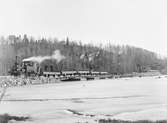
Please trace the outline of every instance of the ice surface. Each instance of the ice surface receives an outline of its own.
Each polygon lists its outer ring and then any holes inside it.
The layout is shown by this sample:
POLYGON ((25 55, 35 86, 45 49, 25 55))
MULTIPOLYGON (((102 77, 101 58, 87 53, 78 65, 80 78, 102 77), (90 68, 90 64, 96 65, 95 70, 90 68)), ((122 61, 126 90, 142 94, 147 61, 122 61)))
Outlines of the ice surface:
POLYGON ((158 77, 147 77, 139 78, 134 78, 111 79, 90 81, 71 82, 50 84, 40 85, 32 85, 17 87, 8 88, 2 102, 0 104, 0 114, 7 113, 12 115, 23 116, 29 116, 33 119, 25 122, 46 123, 66 123, 84 122, 88 121, 90 122, 94 122, 100 118, 113 118, 127 120, 162 120, 167 119, 167 77, 156 78, 158 77))

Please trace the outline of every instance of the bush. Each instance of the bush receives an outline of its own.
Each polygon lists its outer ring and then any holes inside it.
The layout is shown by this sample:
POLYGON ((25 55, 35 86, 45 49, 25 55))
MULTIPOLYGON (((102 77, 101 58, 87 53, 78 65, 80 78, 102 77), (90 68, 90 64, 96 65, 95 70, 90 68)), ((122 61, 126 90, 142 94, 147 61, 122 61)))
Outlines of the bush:
POLYGON ((11 116, 7 114, 2 114, 4 115, 0 115, 0 123, 7 123, 12 120, 19 121, 25 121, 29 119, 29 117, 24 117, 20 116, 22 117, 15 116, 11 116))

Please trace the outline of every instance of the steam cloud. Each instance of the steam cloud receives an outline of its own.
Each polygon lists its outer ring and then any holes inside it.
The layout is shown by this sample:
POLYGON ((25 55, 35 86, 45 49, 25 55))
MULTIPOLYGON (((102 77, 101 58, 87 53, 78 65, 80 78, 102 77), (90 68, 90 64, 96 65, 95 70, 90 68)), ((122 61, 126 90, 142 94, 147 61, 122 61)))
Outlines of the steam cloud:
POLYGON ((64 59, 65 59, 65 56, 61 55, 60 51, 59 50, 55 50, 51 56, 35 56, 24 59, 22 60, 25 61, 32 61, 40 63, 44 61, 45 60, 50 59, 54 59, 58 61, 56 62, 59 62, 64 59))

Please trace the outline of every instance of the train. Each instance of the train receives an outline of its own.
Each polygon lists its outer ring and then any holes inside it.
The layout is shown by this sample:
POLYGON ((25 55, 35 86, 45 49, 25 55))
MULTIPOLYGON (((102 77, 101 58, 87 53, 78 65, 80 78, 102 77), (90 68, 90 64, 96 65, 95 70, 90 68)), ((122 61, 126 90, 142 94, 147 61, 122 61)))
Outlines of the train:
POLYGON ((106 78, 110 76, 108 72, 97 71, 87 70, 69 71, 58 70, 58 67, 54 61, 50 60, 46 62, 41 63, 31 60, 25 59, 24 58, 19 66, 16 61, 15 66, 12 73, 19 73, 14 75, 19 75, 27 77, 35 77, 39 76, 50 77, 54 77, 62 81, 78 81, 82 79, 91 80, 95 79, 97 78, 102 79, 106 78))

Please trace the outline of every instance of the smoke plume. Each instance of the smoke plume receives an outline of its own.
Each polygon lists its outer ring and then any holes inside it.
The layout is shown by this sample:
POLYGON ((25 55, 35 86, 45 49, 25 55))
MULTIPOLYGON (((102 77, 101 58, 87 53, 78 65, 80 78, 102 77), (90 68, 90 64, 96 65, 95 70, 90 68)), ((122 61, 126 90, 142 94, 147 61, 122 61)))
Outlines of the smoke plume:
POLYGON ((51 59, 57 60, 57 62, 59 62, 64 59, 65 59, 65 56, 62 55, 59 50, 55 50, 51 56, 35 56, 24 59, 22 60, 25 61, 32 61, 40 63, 44 61, 44 60, 51 59))

